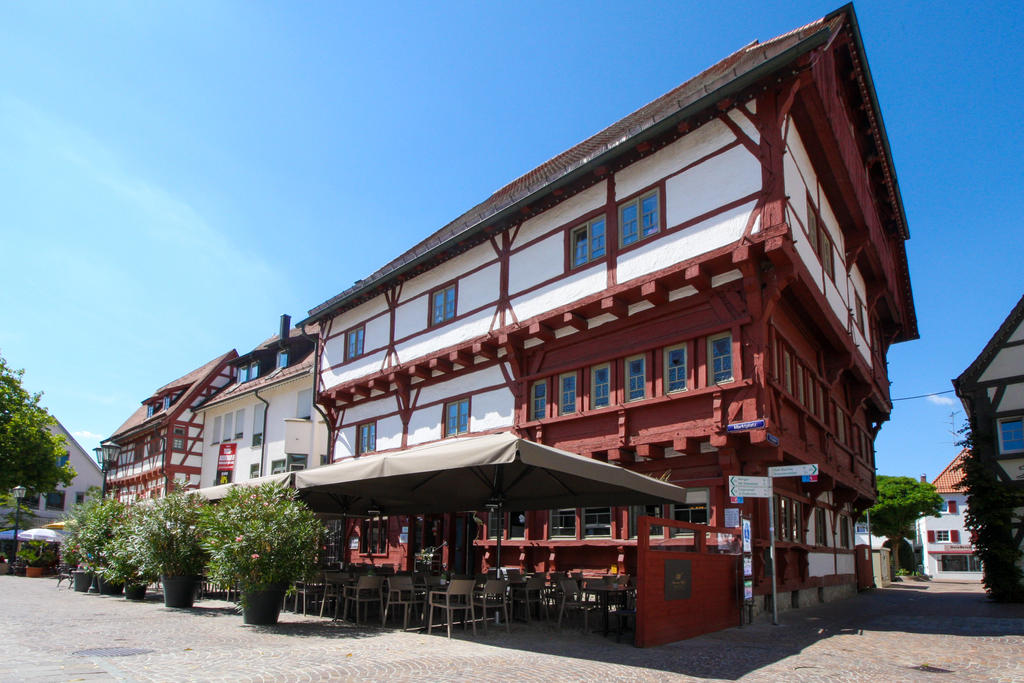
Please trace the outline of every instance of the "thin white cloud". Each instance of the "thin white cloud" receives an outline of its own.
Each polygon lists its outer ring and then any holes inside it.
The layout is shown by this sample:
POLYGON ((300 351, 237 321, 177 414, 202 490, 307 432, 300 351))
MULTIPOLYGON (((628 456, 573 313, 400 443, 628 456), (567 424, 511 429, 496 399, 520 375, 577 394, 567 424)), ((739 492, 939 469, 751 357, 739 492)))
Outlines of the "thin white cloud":
POLYGON ((77 438, 90 439, 101 439, 103 435, 93 433, 87 430, 79 430, 71 433, 77 438))
POLYGON ((927 396, 926 399, 930 402, 936 405, 945 406, 950 406, 955 405, 956 401, 954 399, 947 396, 933 394, 927 396))

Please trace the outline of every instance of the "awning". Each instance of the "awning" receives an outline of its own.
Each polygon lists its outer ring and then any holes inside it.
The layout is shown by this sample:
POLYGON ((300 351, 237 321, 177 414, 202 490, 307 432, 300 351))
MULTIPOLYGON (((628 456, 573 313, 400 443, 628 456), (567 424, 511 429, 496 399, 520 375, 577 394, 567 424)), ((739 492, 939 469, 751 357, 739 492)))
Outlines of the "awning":
POLYGON ((483 510, 488 504, 501 506, 506 510, 530 510, 551 508, 646 504, 662 502, 685 503, 686 489, 620 467, 526 440, 507 432, 476 437, 443 440, 392 454, 371 455, 295 473, 295 486, 303 500, 315 511, 359 515, 386 514, 424 514, 483 510))
POLYGON ((283 473, 273 474, 255 478, 241 480, 237 482, 198 489, 191 490, 190 492, 204 497, 209 500, 218 500, 223 499, 232 488, 238 486, 254 486, 267 483, 275 483, 287 487, 293 486, 293 472, 285 472, 283 473))

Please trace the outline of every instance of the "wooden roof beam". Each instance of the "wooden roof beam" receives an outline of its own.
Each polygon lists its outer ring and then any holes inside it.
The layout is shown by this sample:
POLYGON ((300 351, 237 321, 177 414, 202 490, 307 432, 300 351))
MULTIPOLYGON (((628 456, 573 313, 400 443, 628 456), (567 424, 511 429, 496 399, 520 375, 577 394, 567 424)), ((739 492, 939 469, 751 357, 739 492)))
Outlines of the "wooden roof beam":
POLYGON ((585 331, 588 327, 588 322, 585 317, 576 313, 569 311, 562 314, 562 323, 564 326, 568 326, 578 331, 585 331))
POLYGON ((628 316, 628 305, 621 299, 614 296, 602 298, 600 306, 602 313, 609 313, 618 318, 624 318, 628 316))
POLYGON ((644 283, 641 287, 640 293, 642 298, 654 305, 662 305, 668 302, 668 293, 667 289, 664 285, 657 281, 652 280, 644 283))
POLYGON ((528 328, 528 333, 530 337, 538 338, 545 342, 552 342, 555 338, 554 331, 549 326, 539 322, 532 322, 528 328))
POLYGON ((463 349, 452 351, 449 355, 448 360, 455 364, 461 365, 463 367, 472 367, 474 363, 474 355, 470 351, 463 349))
POLYGON ((687 267, 684 272, 684 277, 688 284, 693 286, 701 292, 710 288, 711 279, 705 268, 698 264, 687 267))
POLYGON ((428 368, 432 371, 437 371, 446 374, 451 372, 453 368, 452 362, 445 358, 436 357, 430 359, 428 362, 428 368))
POLYGON ((480 356, 492 361, 498 359, 498 348, 496 344, 488 341, 474 343, 471 348, 471 351, 474 356, 480 356))

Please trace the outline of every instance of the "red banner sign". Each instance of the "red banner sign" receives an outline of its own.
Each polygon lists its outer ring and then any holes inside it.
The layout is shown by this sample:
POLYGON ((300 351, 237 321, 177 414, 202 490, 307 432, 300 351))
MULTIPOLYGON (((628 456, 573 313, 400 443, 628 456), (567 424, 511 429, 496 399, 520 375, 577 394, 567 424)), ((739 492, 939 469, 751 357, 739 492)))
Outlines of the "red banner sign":
POLYGON ((219 450, 218 465, 218 470, 233 470, 235 462, 237 444, 233 443, 220 444, 219 450))

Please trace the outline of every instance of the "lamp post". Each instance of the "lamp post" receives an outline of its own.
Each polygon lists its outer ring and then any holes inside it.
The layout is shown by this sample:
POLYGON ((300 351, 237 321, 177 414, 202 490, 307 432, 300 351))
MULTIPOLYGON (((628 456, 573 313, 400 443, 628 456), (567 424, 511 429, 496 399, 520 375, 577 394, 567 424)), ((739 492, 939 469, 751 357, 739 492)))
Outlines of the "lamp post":
POLYGON ((120 448, 118 445, 111 443, 104 443, 99 447, 95 448, 94 452, 103 472, 103 478, 101 498, 105 498, 107 489, 107 478, 109 468, 115 464, 119 456, 120 448))
POLYGON ((13 488, 11 492, 15 500, 15 505, 16 509, 14 531, 14 558, 11 559, 17 558, 18 542, 18 534, 20 522, 20 505, 27 492, 26 487, 20 485, 13 488))

